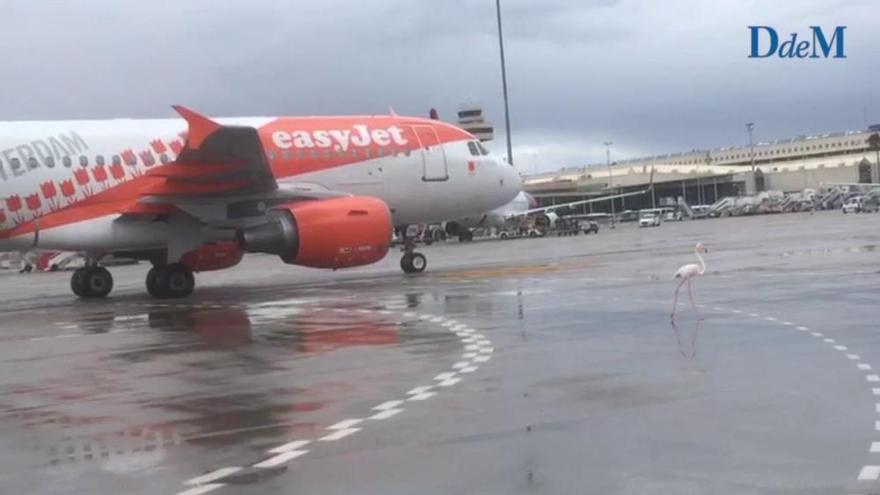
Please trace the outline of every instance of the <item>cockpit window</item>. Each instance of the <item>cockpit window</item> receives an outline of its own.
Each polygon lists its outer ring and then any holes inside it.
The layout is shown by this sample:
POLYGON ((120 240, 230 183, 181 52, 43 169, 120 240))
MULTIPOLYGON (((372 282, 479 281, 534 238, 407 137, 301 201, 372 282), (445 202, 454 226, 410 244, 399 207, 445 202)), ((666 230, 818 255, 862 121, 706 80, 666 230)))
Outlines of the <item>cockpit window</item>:
POLYGON ((474 156, 480 156, 480 153, 476 143, 470 140, 467 144, 471 155, 474 156))
POLYGON ((489 155, 489 151, 479 142, 477 142, 475 143, 478 148, 480 152, 480 154, 484 156, 489 155))

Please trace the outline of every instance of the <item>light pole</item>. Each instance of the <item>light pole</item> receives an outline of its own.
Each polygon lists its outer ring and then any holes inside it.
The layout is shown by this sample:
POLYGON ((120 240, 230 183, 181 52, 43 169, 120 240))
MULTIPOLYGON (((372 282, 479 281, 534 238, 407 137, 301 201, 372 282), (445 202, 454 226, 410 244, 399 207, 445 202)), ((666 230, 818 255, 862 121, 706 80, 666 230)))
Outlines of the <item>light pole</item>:
POLYGON ((506 73, 506 65, 503 38, 502 22, 500 0, 496 0, 496 9, 499 45, 500 52, 503 95, 505 115, 506 142, 507 146, 507 154, 509 163, 513 166, 514 160, 512 150, 511 130, 509 112, 508 89, 506 73))
POLYGON ((758 192, 758 187, 757 180, 755 176, 755 159, 753 139, 754 123, 750 122, 746 124, 746 128, 749 136, 750 158, 751 165, 752 179, 755 185, 755 192, 758 192))
MULTIPOLYGON (((607 141, 603 143, 606 148, 606 161, 608 170, 609 178, 609 189, 612 196, 614 195, 613 182, 613 178, 611 166, 610 155, 610 148, 613 143, 611 141, 607 141)), ((615 227, 615 215, 614 200, 612 197, 610 201, 611 205, 611 228, 614 229, 615 227)))
POLYGON ((754 174, 755 170, 755 163, 754 148, 753 139, 754 123, 750 122, 746 124, 746 128, 749 136, 750 156, 751 165, 751 169, 754 174))

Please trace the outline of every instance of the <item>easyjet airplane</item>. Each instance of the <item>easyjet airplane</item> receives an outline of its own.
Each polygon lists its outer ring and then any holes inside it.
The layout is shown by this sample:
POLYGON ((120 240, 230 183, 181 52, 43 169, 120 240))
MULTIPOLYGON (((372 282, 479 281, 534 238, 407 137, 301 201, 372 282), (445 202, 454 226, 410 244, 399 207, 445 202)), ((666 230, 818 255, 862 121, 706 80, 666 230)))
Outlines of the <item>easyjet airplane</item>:
MULTIPOLYGON (((506 204, 520 192, 520 180, 513 168, 481 147, 467 145, 477 142, 472 135, 450 124, 434 120, 397 116, 291 117, 211 119, 182 107, 174 107, 183 119, 155 120, 0 122, 0 251, 63 250, 87 253, 87 264, 72 275, 70 288, 81 298, 107 297, 113 287, 112 275, 98 263, 107 254, 152 262, 153 267, 146 276, 147 292, 158 298, 177 298, 189 295, 194 287, 193 273, 227 268, 238 264, 246 252, 277 254, 285 263, 318 268, 337 269, 369 264, 384 258, 389 250, 393 227, 465 217, 506 204)), ((425 270, 426 258, 407 243, 400 265, 406 273, 425 270)))

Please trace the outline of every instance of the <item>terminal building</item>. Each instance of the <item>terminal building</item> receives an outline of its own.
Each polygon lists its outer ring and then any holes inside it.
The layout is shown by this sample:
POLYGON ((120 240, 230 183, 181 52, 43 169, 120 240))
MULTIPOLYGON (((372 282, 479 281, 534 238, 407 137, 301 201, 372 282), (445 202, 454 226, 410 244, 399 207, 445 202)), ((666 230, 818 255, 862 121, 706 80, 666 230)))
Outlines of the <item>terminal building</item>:
MULTIPOLYGON (((724 197, 749 195, 770 189, 791 193, 811 189, 819 190, 831 183, 863 183, 880 182, 880 169, 877 164, 880 147, 880 126, 872 126, 865 130, 792 138, 747 145, 644 157, 613 162, 610 167, 602 163, 524 177, 524 189, 545 205, 564 203, 605 195, 638 191, 647 188, 653 172, 654 189, 648 194, 617 199, 614 206, 616 211, 655 207, 682 198, 691 205, 709 205, 724 197)), ((610 211, 610 201, 582 207, 583 213, 610 211)))

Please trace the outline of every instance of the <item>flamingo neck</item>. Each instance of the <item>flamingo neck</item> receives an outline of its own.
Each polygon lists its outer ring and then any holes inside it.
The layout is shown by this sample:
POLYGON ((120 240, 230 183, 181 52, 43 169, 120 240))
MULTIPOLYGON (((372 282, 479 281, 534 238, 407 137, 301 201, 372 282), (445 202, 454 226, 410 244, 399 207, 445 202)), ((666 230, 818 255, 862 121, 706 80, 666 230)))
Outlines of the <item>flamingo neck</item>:
POLYGON ((698 259, 700 263, 700 268, 699 272, 701 275, 705 273, 706 267, 704 260, 700 254, 698 250, 695 249, 695 254, 698 259))

